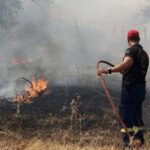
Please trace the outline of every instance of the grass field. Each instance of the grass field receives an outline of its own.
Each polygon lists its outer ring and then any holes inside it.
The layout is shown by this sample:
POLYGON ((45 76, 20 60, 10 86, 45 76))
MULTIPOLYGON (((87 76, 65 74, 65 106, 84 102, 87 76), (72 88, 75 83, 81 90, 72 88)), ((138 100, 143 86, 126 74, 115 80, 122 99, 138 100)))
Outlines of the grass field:
MULTIPOLYGON (((0 120, 6 125, 1 126, 0 137, 0 150, 122 150, 122 146, 121 135, 119 132, 119 128, 114 124, 113 124, 110 129, 109 127, 100 126, 100 121, 96 122, 97 123, 93 126, 89 127, 82 126, 82 128, 80 128, 80 124, 77 123, 76 126, 71 126, 69 118, 70 117, 62 118, 54 116, 51 116, 39 121, 36 127, 31 124, 29 126, 25 126, 23 125, 24 121, 29 121, 22 117, 15 117, 11 120, 8 121, 10 122, 5 122, 4 120, 0 120)), ((150 150, 150 133, 148 132, 147 131, 145 138, 146 136, 146 143, 144 147, 143 146, 143 150, 150 150)))
MULTIPOLYGON (((111 108, 106 99, 90 88, 70 88, 66 91, 69 93, 65 95, 64 88, 60 88, 56 87, 58 88, 53 89, 52 93, 46 97, 41 98, 36 100, 32 103, 28 105, 21 105, 19 114, 16 114, 16 105, 10 101, 1 100, 0 107, 0 150, 122 150, 122 143, 119 125, 114 116, 112 112, 111 108), (63 108, 64 101, 67 102, 66 108, 63 108), (80 90, 80 94, 81 95, 77 94, 73 94, 80 90), (66 101, 67 98, 70 101, 66 101)), ((146 141, 145 145, 142 150, 150 150, 150 132, 147 132, 145 136, 146 137, 146 141)), ((145 119, 148 128, 149 122, 149 112, 147 109, 145 119)))
MULTIPOLYGON (((42 135, 38 137, 35 137, 31 139, 25 138, 18 136, 18 137, 8 134, 9 135, 5 135, 1 133, 0 144, 0 149, 3 150, 122 150, 121 145, 120 136, 107 135, 108 133, 105 135, 99 135, 101 134, 94 136, 95 135, 90 136, 85 134, 78 142, 73 142, 69 141, 70 136, 65 133, 60 138, 60 142, 57 138, 57 140, 50 138, 43 138, 42 135)), ((150 148, 150 142, 148 138, 146 144, 143 148, 143 150, 149 150, 150 148)))

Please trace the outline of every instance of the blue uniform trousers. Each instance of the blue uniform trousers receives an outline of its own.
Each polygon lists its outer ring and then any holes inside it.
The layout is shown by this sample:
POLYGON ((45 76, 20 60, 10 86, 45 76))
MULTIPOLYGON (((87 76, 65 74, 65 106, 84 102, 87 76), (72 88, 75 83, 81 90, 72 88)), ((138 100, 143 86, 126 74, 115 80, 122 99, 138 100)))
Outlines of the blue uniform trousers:
MULTIPOLYGON (((142 119, 142 105, 143 101, 145 98, 146 91, 145 88, 145 84, 141 83, 142 84, 137 84, 130 86, 124 86, 123 84, 122 89, 121 99, 120 103, 119 110, 120 115, 123 120, 123 121, 127 127, 129 132, 134 135, 134 138, 140 140, 142 145, 143 143, 144 145, 144 140, 143 131, 144 123, 142 119)), ((123 128, 121 131, 123 134, 123 141, 125 146, 128 146, 129 144, 129 138, 125 132, 123 128)))

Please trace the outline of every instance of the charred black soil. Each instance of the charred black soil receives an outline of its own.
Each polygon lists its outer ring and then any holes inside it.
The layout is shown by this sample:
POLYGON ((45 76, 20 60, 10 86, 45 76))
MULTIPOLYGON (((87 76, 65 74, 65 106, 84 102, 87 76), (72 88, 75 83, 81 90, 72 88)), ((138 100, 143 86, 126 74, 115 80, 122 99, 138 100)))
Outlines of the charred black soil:
MULTIPOLYGON (((33 137, 40 133, 44 133, 42 137, 49 136, 57 131, 70 130, 78 134, 85 131, 96 130, 96 131, 101 130, 106 130, 119 131, 119 125, 114 116, 112 112, 112 109, 108 101, 103 92, 103 90, 99 87, 95 88, 82 86, 51 86, 47 91, 43 93, 37 98, 33 99, 33 102, 29 104, 24 104, 20 105, 20 111, 18 115, 17 110, 17 106, 15 102, 13 102, 11 98, 1 98, 0 103, 0 125, 1 131, 6 131, 15 132, 23 136, 28 137, 33 137), (52 134, 46 134, 50 132, 52 134)), ((111 90, 111 94, 114 96, 119 95, 119 91, 111 90)), ((117 107, 120 99, 114 99, 116 105, 117 107)), ((149 122, 147 119, 147 126, 149 122)))

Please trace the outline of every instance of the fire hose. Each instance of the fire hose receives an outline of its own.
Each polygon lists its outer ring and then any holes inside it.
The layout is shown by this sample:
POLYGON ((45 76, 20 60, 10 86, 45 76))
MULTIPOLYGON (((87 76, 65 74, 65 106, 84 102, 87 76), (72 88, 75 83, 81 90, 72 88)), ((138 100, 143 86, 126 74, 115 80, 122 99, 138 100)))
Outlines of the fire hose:
MULTIPOLYGON (((103 78, 103 77, 102 73, 100 76, 99 74, 99 78, 101 82, 103 88, 105 92, 105 94, 108 99, 110 104, 111 104, 113 112, 116 118, 119 122, 121 127, 124 129, 130 140, 130 145, 132 149, 135 148, 135 150, 140 150, 140 143, 134 141, 134 135, 131 135, 130 132, 129 132, 127 127, 123 121, 123 120, 120 115, 119 112, 118 112, 113 100, 111 95, 110 94, 106 84, 106 82, 103 78)), ((101 60, 97 62, 96 68, 97 72, 100 67, 100 64, 106 64, 112 67, 114 67, 114 65, 109 62, 108 62, 104 60, 101 60)), ((121 71, 120 73, 122 74, 121 71)))
MULTIPOLYGON (((106 96, 108 99, 110 104, 111 104, 113 112, 116 118, 119 122, 123 129, 124 129, 130 140, 130 144, 132 144, 133 138, 133 137, 128 130, 128 129, 122 119, 118 111, 117 110, 117 109, 110 94, 105 81, 103 78, 103 77, 102 73, 100 76, 99 74, 99 78, 101 82, 103 88, 105 92, 106 96)), ((97 71, 99 70, 100 66, 101 63, 106 64, 112 67, 114 67, 114 65, 106 61, 102 60, 100 60, 99 62, 98 60, 96 67, 97 71)), ((139 146, 136 145, 135 148, 138 150, 139 150, 139 146)))

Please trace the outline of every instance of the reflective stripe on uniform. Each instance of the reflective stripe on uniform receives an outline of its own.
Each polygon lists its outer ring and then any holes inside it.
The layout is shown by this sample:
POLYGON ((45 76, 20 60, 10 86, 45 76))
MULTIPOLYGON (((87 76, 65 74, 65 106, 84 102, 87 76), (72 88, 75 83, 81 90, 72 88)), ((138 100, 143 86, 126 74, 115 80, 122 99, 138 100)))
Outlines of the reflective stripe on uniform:
MULTIPOLYGON (((144 127, 139 127, 135 126, 132 128, 127 128, 128 130, 128 132, 133 132, 144 131, 144 127)), ((125 133, 126 132, 124 128, 122 128, 121 131, 123 133, 125 133)))
MULTIPOLYGON (((127 128, 128 132, 134 132, 133 128, 127 128)), ((123 133, 125 133, 126 132, 124 128, 122 128, 121 131, 123 133)))
POLYGON ((143 131, 144 131, 144 127, 143 126, 139 127, 135 126, 133 128, 134 132, 143 131))

